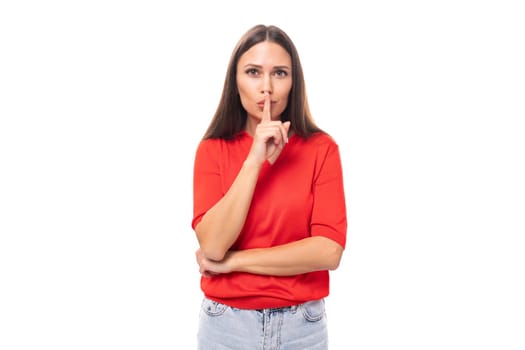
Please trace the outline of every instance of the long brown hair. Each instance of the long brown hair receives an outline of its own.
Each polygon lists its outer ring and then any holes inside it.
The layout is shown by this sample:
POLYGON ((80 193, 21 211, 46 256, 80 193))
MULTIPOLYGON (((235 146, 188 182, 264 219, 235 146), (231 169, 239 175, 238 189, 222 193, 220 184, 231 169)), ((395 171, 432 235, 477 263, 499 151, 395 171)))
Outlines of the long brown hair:
POLYGON ((281 121, 291 121, 290 132, 302 137, 309 138, 313 133, 322 131, 314 122, 309 109, 306 92, 304 76, 297 49, 287 34, 282 30, 275 26, 256 25, 247 31, 238 42, 231 56, 227 70, 221 98, 217 109, 203 138, 204 139, 218 138, 231 139, 245 128, 247 114, 241 103, 238 89, 236 76, 238 62, 241 56, 254 45, 266 41, 274 42, 284 48, 291 57, 292 71, 292 87, 289 94, 287 106, 281 116, 281 121))

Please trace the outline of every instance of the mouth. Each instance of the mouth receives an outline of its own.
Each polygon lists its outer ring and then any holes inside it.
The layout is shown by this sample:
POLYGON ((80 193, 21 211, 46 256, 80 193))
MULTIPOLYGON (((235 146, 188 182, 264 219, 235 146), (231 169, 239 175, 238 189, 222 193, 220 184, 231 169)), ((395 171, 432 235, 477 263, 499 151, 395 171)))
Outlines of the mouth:
MULTIPOLYGON (((263 108, 265 103, 265 101, 263 100, 258 102, 257 101, 257 105, 261 108, 263 108)), ((276 101, 271 101, 271 106, 275 105, 278 102, 276 101)))

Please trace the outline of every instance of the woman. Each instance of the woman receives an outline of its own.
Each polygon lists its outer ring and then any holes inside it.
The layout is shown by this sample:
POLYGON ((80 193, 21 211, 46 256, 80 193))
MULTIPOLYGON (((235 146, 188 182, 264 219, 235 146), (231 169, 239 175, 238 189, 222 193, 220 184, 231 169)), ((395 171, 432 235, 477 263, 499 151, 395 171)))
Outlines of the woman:
POLYGON ((194 216, 192 222, 199 244, 196 255, 201 275, 201 286, 204 296, 200 316, 198 336, 199 349, 327 349, 328 345, 324 299, 329 293, 329 271, 338 267, 345 246, 347 222, 341 161, 337 143, 315 124, 309 111, 302 68, 296 48, 286 33, 274 26, 257 25, 246 32, 233 51, 228 67, 222 95, 216 112, 196 152, 194 168, 194 216))

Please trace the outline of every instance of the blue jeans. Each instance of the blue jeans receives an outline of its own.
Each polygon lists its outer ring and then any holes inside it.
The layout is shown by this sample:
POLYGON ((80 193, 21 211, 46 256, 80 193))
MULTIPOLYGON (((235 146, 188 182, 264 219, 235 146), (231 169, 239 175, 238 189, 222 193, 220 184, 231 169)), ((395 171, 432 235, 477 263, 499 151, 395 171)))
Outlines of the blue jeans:
POLYGON ((306 350, 328 350, 328 336, 324 300, 311 301, 300 305, 290 307, 252 310, 241 309, 235 308, 204 298, 199 317, 198 350, 306 350))

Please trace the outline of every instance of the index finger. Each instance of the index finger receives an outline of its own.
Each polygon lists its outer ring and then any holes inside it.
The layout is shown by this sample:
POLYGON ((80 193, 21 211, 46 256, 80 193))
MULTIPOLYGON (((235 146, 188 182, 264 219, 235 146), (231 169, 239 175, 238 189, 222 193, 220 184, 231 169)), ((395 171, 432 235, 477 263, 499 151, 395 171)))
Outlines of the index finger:
POLYGON ((270 109, 271 105, 271 101, 270 94, 267 92, 265 92, 265 100, 263 110, 262 122, 270 122, 271 120, 271 111, 270 109))

